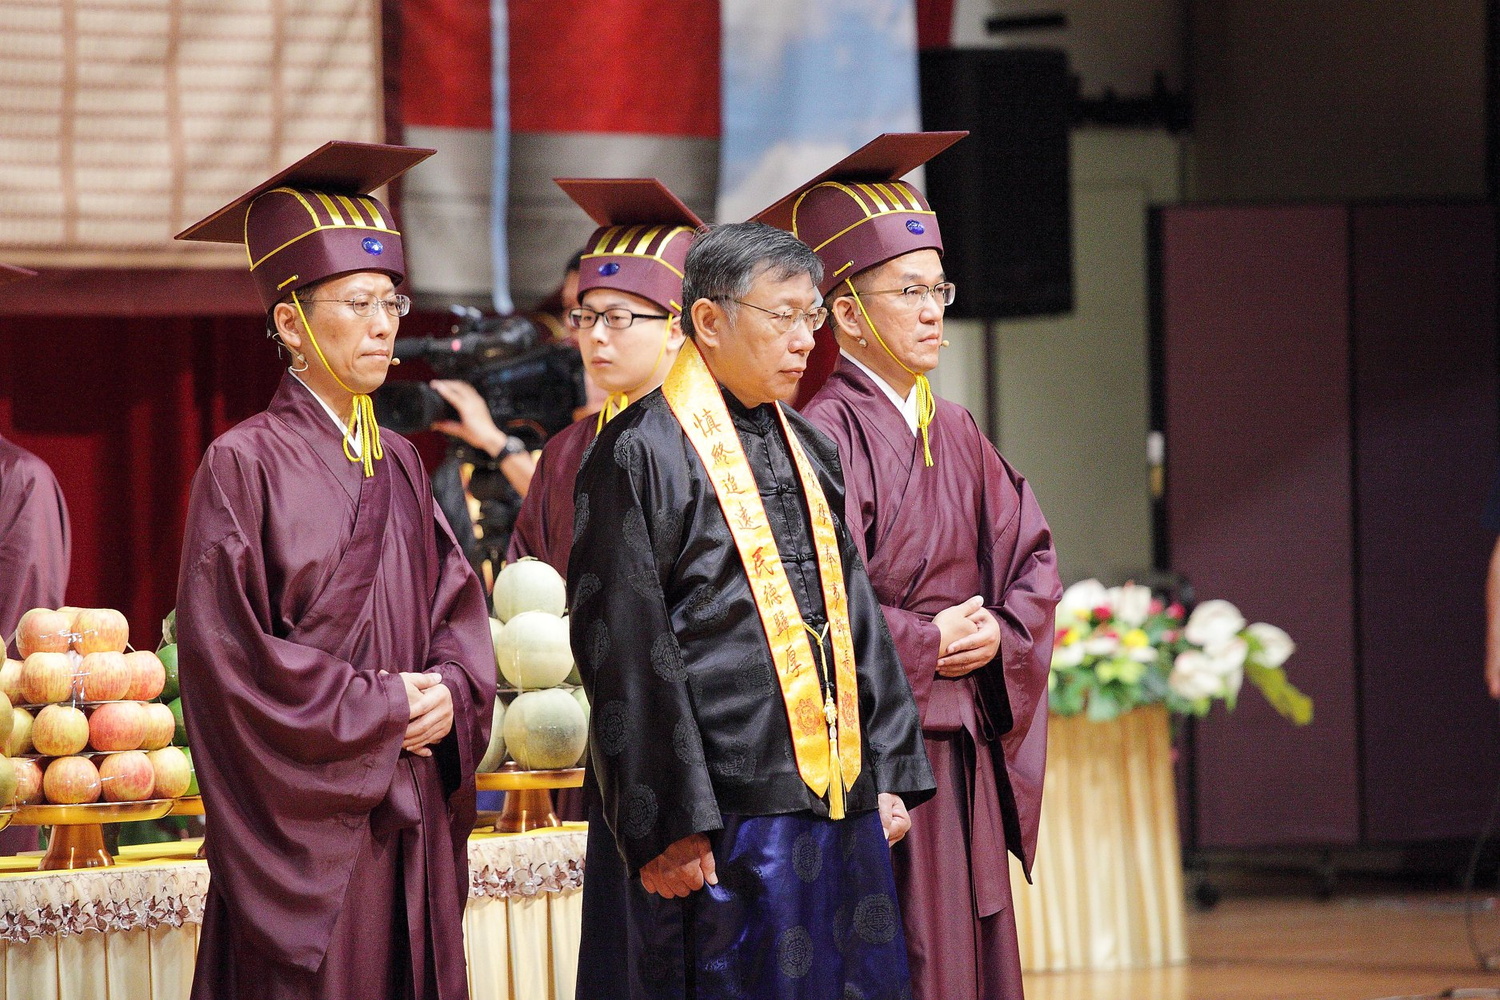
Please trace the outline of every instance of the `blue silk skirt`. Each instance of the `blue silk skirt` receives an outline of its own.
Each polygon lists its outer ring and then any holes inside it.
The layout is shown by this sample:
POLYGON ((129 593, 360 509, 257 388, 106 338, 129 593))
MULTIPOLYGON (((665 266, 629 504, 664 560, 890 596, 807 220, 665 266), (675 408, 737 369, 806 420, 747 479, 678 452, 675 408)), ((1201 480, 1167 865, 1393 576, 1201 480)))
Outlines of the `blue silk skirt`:
POLYGON ((729 1000, 905 1000, 911 996, 910 978, 890 856, 876 811, 834 822, 805 813, 757 817, 724 816, 725 829, 711 835, 720 883, 672 901, 645 892, 637 879, 628 879, 606 826, 591 816, 577 1000, 729 1000))

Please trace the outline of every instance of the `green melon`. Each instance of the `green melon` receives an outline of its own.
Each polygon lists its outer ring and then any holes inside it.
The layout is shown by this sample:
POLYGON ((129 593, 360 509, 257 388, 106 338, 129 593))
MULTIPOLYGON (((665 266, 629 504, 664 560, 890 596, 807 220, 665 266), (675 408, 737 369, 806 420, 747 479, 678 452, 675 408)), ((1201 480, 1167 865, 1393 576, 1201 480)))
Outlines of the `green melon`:
POLYGON ((158 657, 161 661, 166 671, 166 683, 158 700, 169 703, 180 695, 178 660, 178 649, 176 643, 163 645, 157 652, 158 657))
POLYGON ((173 741, 173 746, 185 747, 189 744, 183 716, 182 700, 180 696, 167 703, 175 719, 176 725, 173 741))
POLYGON ((512 756, 523 769, 533 770, 556 769, 575 766, 586 744, 587 724, 583 710, 570 692, 558 689, 524 692, 512 702, 505 715, 503 730, 505 742, 512 756))
POLYGON ((503 622, 507 623, 516 616, 527 611, 543 611, 558 617, 564 615, 566 606, 566 586, 564 580, 552 566, 531 556, 507 564, 500 572, 493 587, 493 605, 496 616, 503 622))
POLYGON ((0 692, 0 748, 4 747, 8 741, 15 721, 10 699, 4 694, 0 692))
POLYGON ((506 743, 504 733, 504 721, 506 713, 506 707, 503 701, 497 697, 494 705, 491 737, 486 751, 477 768, 478 773, 492 773, 498 770, 506 759, 506 743))
POLYGON ((183 746, 182 750, 188 761, 191 776, 188 788, 183 794, 187 796, 201 795, 196 774, 196 770, 192 760, 192 753, 190 748, 183 746))
POLYGON ((497 666, 508 682, 520 691, 551 688, 564 682, 574 665, 569 636, 568 620, 542 611, 526 611, 517 615, 504 625, 496 645, 497 666))

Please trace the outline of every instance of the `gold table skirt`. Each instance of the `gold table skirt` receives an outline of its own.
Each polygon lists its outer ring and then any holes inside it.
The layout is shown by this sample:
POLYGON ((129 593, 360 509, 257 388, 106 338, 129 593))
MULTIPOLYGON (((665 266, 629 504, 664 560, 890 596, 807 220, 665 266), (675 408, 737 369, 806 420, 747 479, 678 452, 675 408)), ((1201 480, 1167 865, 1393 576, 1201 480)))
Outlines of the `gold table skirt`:
POLYGON ((1168 717, 1160 705, 1136 709, 1109 723, 1090 722, 1083 716, 1051 716, 1039 842, 1032 884, 1028 886, 1018 864, 1012 856, 1012 878, 1023 971, 1110 970, 1180 963, 1187 960, 1183 882, 1168 717))
MULTIPOLYGON (((69 872, 35 872, 36 857, 0 858, 0 1000, 185 1000, 189 996, 208 874, 205 862, 193 860, 199 841, 126 847, 115 867, 69 872)), ((581 823, 515 835, 476 834, 470 841, 470 900, 463 920, 472 1000, 571 1000, 576 980, 585 833, 581 823)))

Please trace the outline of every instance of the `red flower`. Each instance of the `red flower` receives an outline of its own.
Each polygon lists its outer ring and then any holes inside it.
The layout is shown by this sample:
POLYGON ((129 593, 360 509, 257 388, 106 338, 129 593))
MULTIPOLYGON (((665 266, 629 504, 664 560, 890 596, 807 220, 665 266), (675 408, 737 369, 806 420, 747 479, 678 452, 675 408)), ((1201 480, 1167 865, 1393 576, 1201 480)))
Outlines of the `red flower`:
POLYGON ((1105 624, 1111 621, 1113 617, 1113 613, 1109 607, 1101 605, 1095 608, 1092 613, 1098 624, 1105 624))
POLYGON ((1148 610, 1148 614, 1153 615, 1157 615, 1161 614, 1164 608, 1164 602, 1158 598, 1154 598, 1150 603, 1148 610))
POLYGON ((1185 615, 1185 608, 1180 602, 1173 602, 1166 610, 1166 614, 1173 619, 1182 619, 1185 615))

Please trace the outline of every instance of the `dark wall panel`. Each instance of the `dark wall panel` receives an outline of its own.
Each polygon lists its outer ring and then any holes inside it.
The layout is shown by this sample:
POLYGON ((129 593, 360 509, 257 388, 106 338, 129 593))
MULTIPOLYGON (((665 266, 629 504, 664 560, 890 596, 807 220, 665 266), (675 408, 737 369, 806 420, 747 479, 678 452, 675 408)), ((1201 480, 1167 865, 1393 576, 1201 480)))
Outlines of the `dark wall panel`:
POLYGON ((1220 597, 1233 601, 1252 619, 1285 627, 1300 646, 1289 667, 1297 684, 1316 700, 1316 720, 1306 728, 1295 728, 1271 711, 1255 691, 1247 689, 1232 716, 1218 709, 1198 726, 1195 745, 1197 846, 1210 847, 1354 843, 1359 835, 1354 656, 1347 290, 1347 209, 1312 206, 1284 208, 1164 208, 1160 252, 1168 478, 1167 521, 1172 566, 1194 582, 1199 598, 1220 597))
POLYGON ((1474 837, 1483 823, 1496 780, 1500 753, 1494 706, 1482 688, 1484 579, 1494 537, 1478 521, 1496 469, 1497 401, 1493 208, 1477 204, 1356 206, 1352 219, 1356 515, 1366 835, 1371 843, 1474 837))

